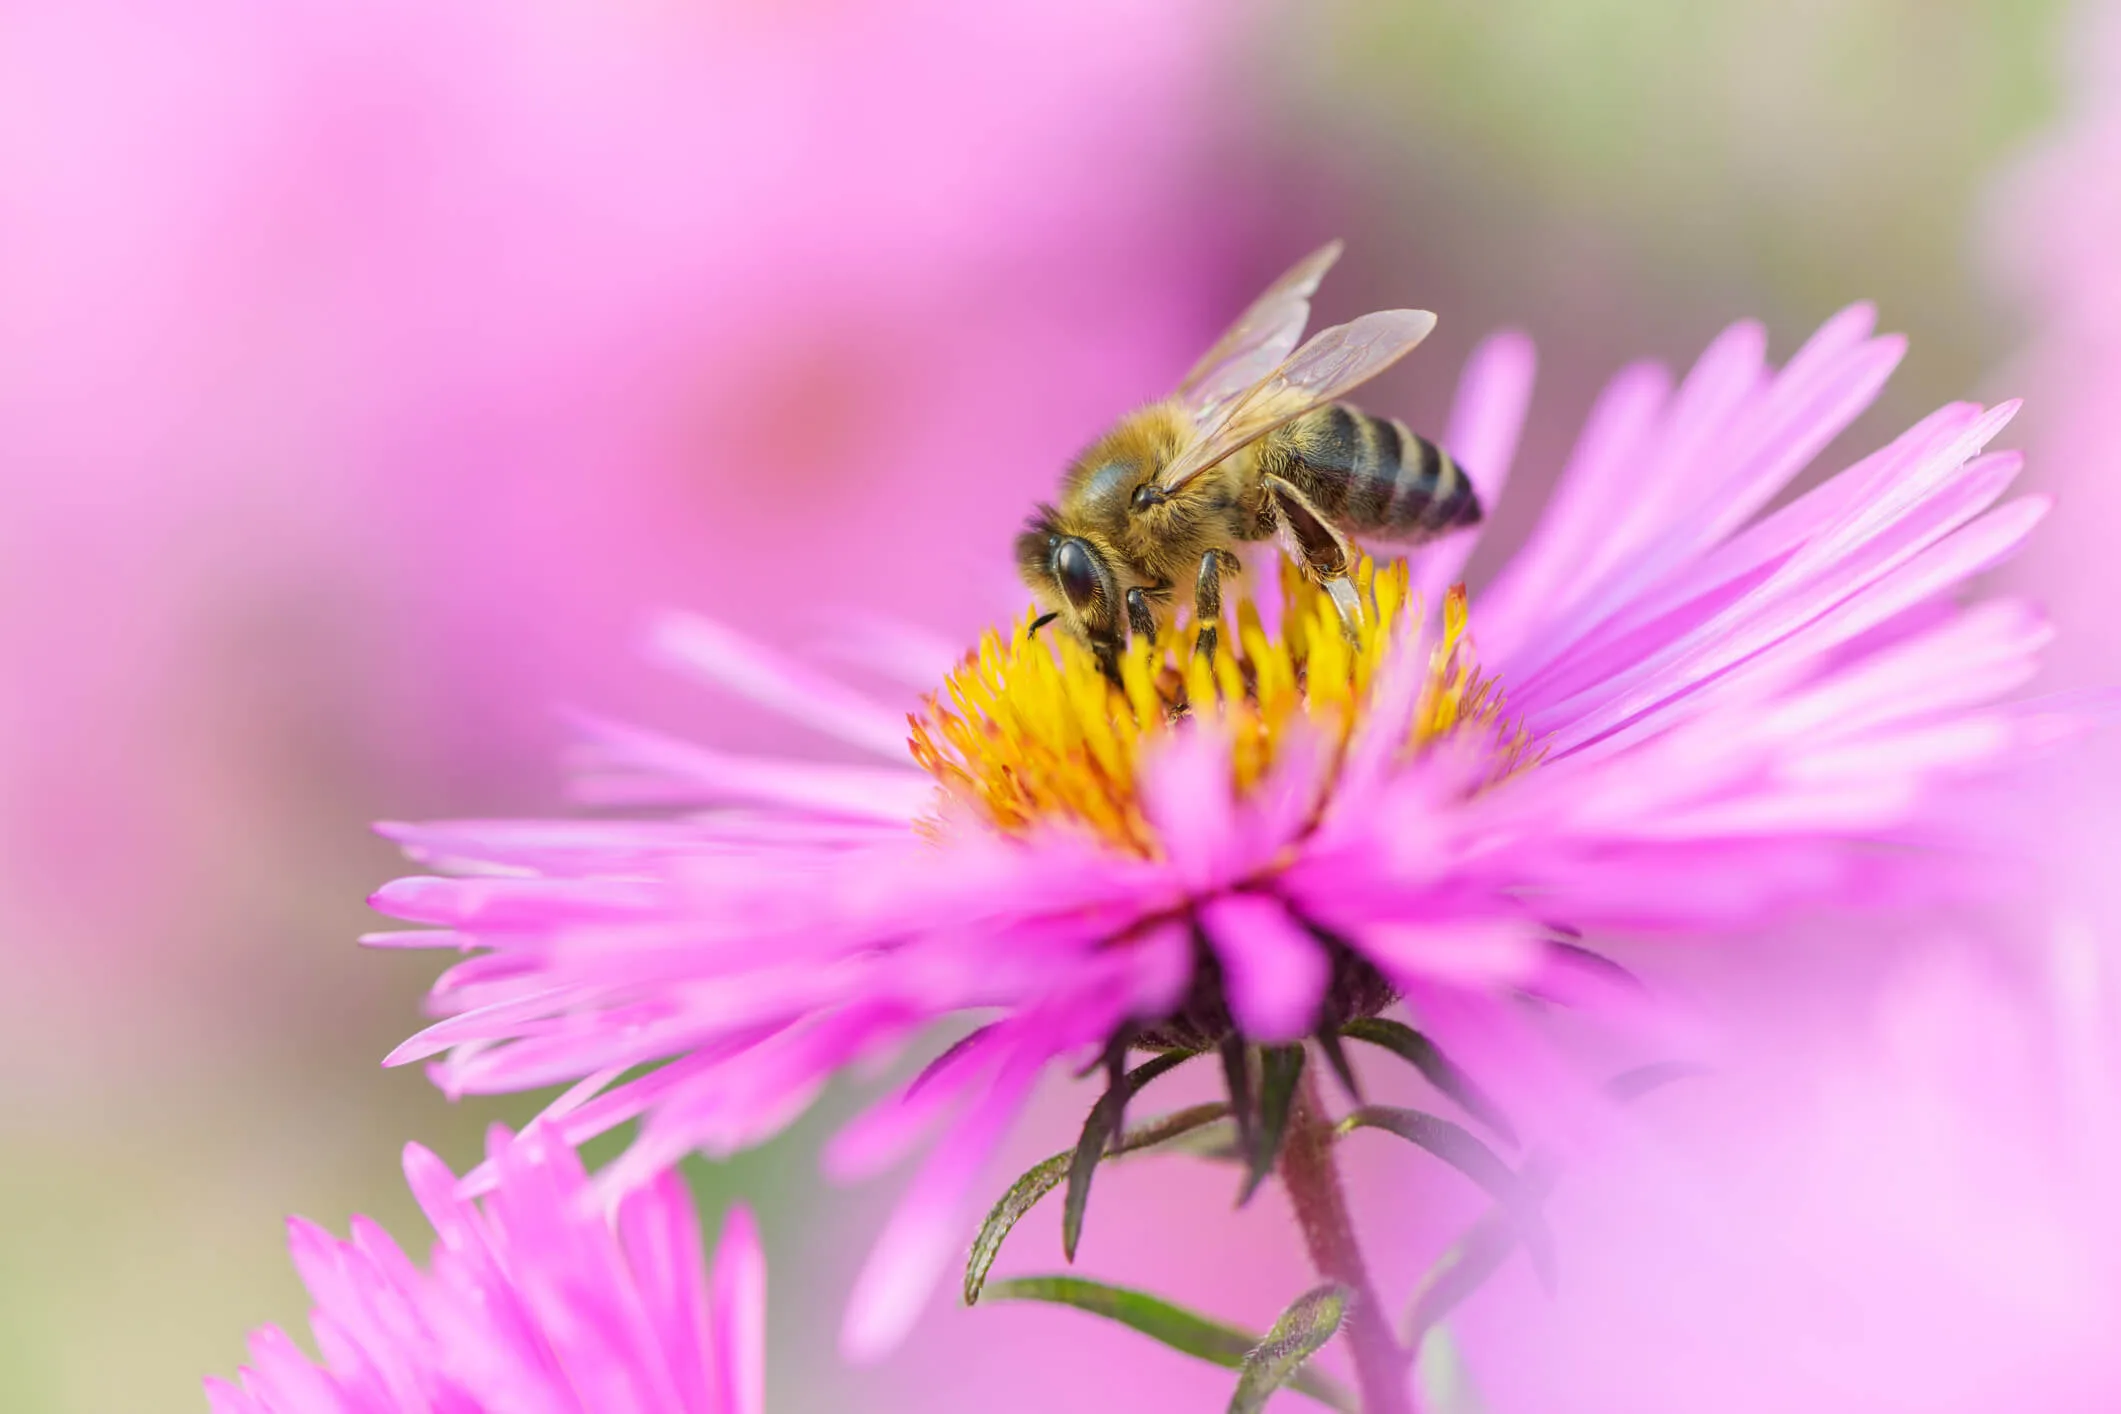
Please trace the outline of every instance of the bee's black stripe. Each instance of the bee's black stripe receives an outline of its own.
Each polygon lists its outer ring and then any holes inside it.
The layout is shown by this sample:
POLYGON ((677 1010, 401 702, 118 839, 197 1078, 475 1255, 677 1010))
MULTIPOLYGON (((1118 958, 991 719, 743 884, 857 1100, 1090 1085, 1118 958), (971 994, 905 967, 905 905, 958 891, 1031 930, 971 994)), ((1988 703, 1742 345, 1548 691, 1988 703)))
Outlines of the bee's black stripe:
POLYGON ((1364 435, 1364 454, 1350 470, 1346 517, 1352 525, 1365 530, 1382 527, 1386 522, 1390 504, 1402 470, 1403 445, 1397 429, 1390 421, 1361 415, 1358 419, 1364 435))
POLYGON ((1364 457, 1365 446, 1360 418, 1349 409, 1336 403, 1309 416, 1299 456, 1311 474, 1302 487, 1321 513, 1333 518, 1347 517, 1351 473, 1364 457))
POLYGON ((1453 459, 1439 448, 1432 447, 1439 465, 1437 485, 1423 523, 1426 527, 1441 531, 1474 524, 1481 518, 1481 509, 1470 479, 1453 459))
POLYGON ((1400 426, 1396 426, 1408 454, 1384 520, 1386 533, 1412 538, 1474 523, 1480 518, 1480 509, 1469 479, 1451 457, 1434 443, 1400 426))

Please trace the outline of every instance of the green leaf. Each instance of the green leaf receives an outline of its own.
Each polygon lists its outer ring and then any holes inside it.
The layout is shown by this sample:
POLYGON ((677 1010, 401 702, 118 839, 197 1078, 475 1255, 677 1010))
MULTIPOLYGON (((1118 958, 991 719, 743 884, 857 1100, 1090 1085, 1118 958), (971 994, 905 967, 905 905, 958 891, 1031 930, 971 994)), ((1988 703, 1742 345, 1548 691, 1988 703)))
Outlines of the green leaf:
POLYGON ((1427 1330, 1419 1347, 1416 1365, 1416 1378, 1422 1396, 1421 1407, 1429 1414, 1487 1414, 1487 1405, 1472 1380, 1470 1371, 1456 1342, 1446 1327, 1439 1325, 1427 1330))
POLYGON ((1243 1357, 1241 1378, 1228 1407, 1229 1414, 1257 1414, 1275 1391, 1298 1380, 1305 1362, 1331 1339, 1339 1328, 1352 1294, 1349 1288, 1333 1282, 1307 1291, 1287 1308, 1264 1339, 1243 1357))
POLYGON ((1399 1021, 1383 1018, 1361 1018, 1343 1027, 1342 1034, 1386 1049, 1412 1064, 1430 1084, 1508 1144, 1515 1146, 1519 1139, 1503 1113, 1458 1069, 1428 1037, 1399 1021))
MULTIPOLYGON (((1260 1338, 1242 1329, 1196 1313, 1144 1292, 1066 1275, 1051 1275, 1000 1280, 988 1286, 986 1301, 1033 1300, 1069 1306, 1122 1324, 1183 1353, 1224 1368, 1240 1369, 1263 1344, 1260 1338)), ((1358 1414, 1359 1406, 1351 1394, 1322 1373, 1298 1369, 1283 1381, 1288 1388, 1346 1414, 1358 1414)))
MULTIPOLYGON (((990 1211, 974 1240, 964 1275, 963 1298, 967 1306, 978 1303, 984 1284, 1004 1242, 1019 1220, 1066 1177, 1074 1151, 1065 1151, 1049 1157, 1020 1176, 990 1211)), ((1201 1130, 1227 1117, 1229 1107, 1219 1101, 1186 1108, 1131 1129, 1111 1149, 1111 1157, 1148 1149, 1201 1130)))
POLYGON ((1259 1118, 1247 1172, 1238 1201, 1240 1207, 1245 1205, 1274 1166, 1293 1110, 1296 1091, 1305 1064, 1305 1049, 1301 1046, 1269 1047, 1262 1052, 1259 1118))
POLYGON ((1336 1126, 1336 1136, 1344 1136, 1362 1128, 1380 1129, 1412 1142, 1458 1169, 1499 1202, 1513 1220, 1544 1286, 1553 1286, 1553 1245, 1537 1203, 1515 1172, 1472 1132, 1450 1121, 1417 1110, 1370 1104, 1352 1112, 1336 1126))
POLYGON ((1062 1230, 1064 1256, 1072 1264, 1078 1246, 1094 1171, 1104 1155, 1110 1138, 1121 1122, 1127 1101, 1147 1084, 1193 1057, 1192 1052, 1173 1052, 1157 1056, 1112 1082, 1089 1112, 1067 1171, 1062 1230))

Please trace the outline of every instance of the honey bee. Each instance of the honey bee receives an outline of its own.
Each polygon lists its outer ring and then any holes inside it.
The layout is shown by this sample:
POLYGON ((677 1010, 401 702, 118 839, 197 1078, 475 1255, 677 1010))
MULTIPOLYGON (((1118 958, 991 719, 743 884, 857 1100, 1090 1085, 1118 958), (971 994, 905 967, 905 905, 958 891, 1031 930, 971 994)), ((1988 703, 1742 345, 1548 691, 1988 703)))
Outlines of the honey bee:
POLYGON ((1394 419, 1377 418, 1337 400, 1411 351, 1435 326, 1433 313, 1383 310, 1322 331, 1299 347, 1315 288, 1342 251, 1336 240, 1299 262, 1253 303, 1167 398, 1128 415, 1078 457, 1064 474, 1056 503, 1038 505, 1015 542, 1019 571, 1043 609, 1038 627, 1058 618, 1090 647, 1112 677, 1125 634, 1154 635, 1158 610, 1191 578, 1197 651, 1214 653, 1223 579, 1241 568, 1234 546, 1271 538, 1330 598, 1351 635, 1363 613, 1350 577, 1354 535, 1409 545, 1479 521, 1483 511, 1468 477, 1443 450, 1394 419))

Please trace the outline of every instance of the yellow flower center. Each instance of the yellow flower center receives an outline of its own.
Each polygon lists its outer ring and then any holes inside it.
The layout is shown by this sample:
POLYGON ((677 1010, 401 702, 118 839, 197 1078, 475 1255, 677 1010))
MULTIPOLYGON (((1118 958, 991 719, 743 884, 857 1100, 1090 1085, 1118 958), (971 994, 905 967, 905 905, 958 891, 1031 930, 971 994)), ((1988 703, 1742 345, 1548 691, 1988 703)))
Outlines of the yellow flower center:
MULTIPOLYGON (((1365 557, 1355 575, 1366 621, 1352 642, 1326 596, 1283 563, 1281 629, 1270 636, 1249 596, 1238 598, 1234 645, 1225 625, 1214 657, 1193 652, 1193 626, 1165 625, 1152 640, 1135 637, 1119 660, 1120 685, 1108 680, 1087 648, 1063 632, 1035 637, 1028 613, 1006 640, 991 630, 913 721, 912 754, 952 796, 997 830, 1017 834, 1056 820, 1088 827, 1113 844, 1150 857, 1159 851, 1136 790, 1141 762, 1160 739, 1180 729, 1186 717, 1216 720, 1231 748, 1233 780, 1240 796, 1263 779, 1296 723, 1343 748, 1368 704, 1381 670, 1395 652, 1418 651, 1399 625, 1408 608, 1408 574, 1403 561, 1376 567, 1365 557)), ((1505 722, 1502 694, 1475 662, 1463 585, 1445 598, 1441 638, 1432 644, 1403 750, 1410 755, 1454 733, 1482 733, 1494 750, 1491 782, 1534 763, 1537 755, 1524 731, 1505 722)))

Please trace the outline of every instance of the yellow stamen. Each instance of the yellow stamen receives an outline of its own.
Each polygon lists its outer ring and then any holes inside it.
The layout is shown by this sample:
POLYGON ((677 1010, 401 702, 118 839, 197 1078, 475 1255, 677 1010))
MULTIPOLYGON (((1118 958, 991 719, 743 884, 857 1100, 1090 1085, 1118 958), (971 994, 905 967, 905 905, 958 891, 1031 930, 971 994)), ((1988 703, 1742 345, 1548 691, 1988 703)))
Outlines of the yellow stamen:
MULTIPOLYGON (((1367 619, 1351 642, 1323 592, 1285 567, 1281 631, 1270 636, 1250 598, 1240 597, 1213 660, 1192 652, 1194 626, 1165 625, 1152 642, 1136 638, 1120 658, 1118 686, 1108 680, 1087 648, 1061 632, 1034 638, 1028 613, 1006 641, 991 630, 912 722, 912 755, 952 796, 997 829, 1016 834, 1055 820, 1086 826, 1113 844, 1147 856, 1158 854, 1157 840, 1141 809, 1136 780, 1143 754, 1187 716, 1213 717, 1231 745, 1233 781, 1241 795, 1266 775, 1295 723, 1342 747, 1361 718, 1383 663, 1414 641, 1400 633, 1401 616, 1409 611, 1408 574, 1401 561, 1375 567, 1364 558, 1355 577, 1367 619)), ((1489 784, 1536 762, 1526 732, 1505 721, 1503 693, 1477 670, 1463 585, 1446 595, 1441 638, 1432 645, 1404 750, 1410 756, 1449 736, 1483 740, 1493 761, 1489 784)))

